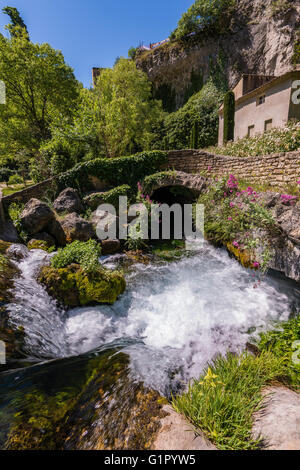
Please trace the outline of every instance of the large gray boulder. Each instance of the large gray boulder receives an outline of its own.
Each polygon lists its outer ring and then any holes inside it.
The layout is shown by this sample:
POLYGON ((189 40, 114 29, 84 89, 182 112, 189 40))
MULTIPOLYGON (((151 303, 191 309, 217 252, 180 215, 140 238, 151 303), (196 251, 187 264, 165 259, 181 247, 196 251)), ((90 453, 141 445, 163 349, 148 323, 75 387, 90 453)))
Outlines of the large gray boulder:
POLYGON ((46 228, 55 218, 54 212, 51 209, 47 204, 37 199, 32 199, 26 204, 21 216, 21 222, 26 231, 31 235, 34 235, 40 232, 47 231, 46 228))
POLYGON ((78 191, 72 188, 67 188, 63 190, 55 201, 53 207, 57 213, 76 213, 81 214, 84 210, 84 208, 79 195, 78 191))
POLYGON ((61 221, 61 225, 65 235, 67 242, 70 243, 77 240, 84 242, 96 237, 95 236, 95 231, 92 223, 84 219, 77 214, 73 213, 63 218, 65 219, 61 221))

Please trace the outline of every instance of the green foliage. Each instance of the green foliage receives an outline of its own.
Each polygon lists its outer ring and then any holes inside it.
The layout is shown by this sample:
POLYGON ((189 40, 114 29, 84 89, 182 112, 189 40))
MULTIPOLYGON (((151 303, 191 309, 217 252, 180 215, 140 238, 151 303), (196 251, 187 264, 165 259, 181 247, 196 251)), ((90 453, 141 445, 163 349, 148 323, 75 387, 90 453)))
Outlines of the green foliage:
POLYGON ((26 242, 28 238, 28 233, 25 231, 21 222, 21 215, 24 209, 25 205, 26 204, 18 203, 11 203, 8 209, 8 213, 10 218, 15 226, 20 237, 24 242, 26 242))
POLYGON ((198 126, 198 140, 197 145, 199 149, 208 146, 208 142, 216 143, 218 138, 218 109, 222 101, 223 93, 217 89, 212 80, 209 80, 204 86, 201 91, 192 96, 186 104, 179 110, 167 116, 164 123, 165 141, 165 148, 172 149, 182 149, 190 147, 190 138, 193 127, 196 122, 198 126))
POLYGON ((20 15, 19 11, 16 8, 7 6, 2 11, 10 17, 11 21, 11 22, 7 27, 11 35, 16 37, 17 36, 21 33, 25 34, 29 41, 29 36, 27 28, 23 20, 20 15))
POLYGON ((280 379, 285 373, 284 361, 266 350, 258 358, 245 353, 240 356, 229 354, 225 357, 220 357, 215 360, 199 379, 190 384, 188 392, 173 399, 173 405, 176 411, 184 414, 189 421, 199 430, 200 430, 222 450, 252 450, 259 449, 262 439, 253 439, 252 434, 252 414, 260 408, 262 400, 262 388, 276 379, 280 379))
POLYGON ((127 184, 132 188, 136 187, 138 181, 141 181, 145 176, 156 172, 168 160, 165 152, 155 151, 139 153, 134 156, 110 159, 98 159, 83 163, 76 166, 68 172, 62 175, 58 179, 58 184, 61 189, 68 187, 80 187, 87 184, 89 176, 92 175, 114 186, 120 186, 127 184))
POLYGON ((274 128, 261 135, 257 135, 253 137, 246 137, 235 142, 230 142, 226 145, 222 147, 212 147, 207 149, 208 151, 216 154, 243 157, 262 155, 266 155, 274 153, 287 152, 298 150, 300 147, 300 122, 290 122, 283 128, 274 128))
POLYGON ((185 90, 184 97, 184 103, 186 103, 189 99, 193 95, 201 90, 203 86, 203 76, 201 70, 198 74, 197 72, 193 70, 191 74, 190 81, 190 83, 185 90))
POLYGON ((27 248, 30 250, 41 250, 45 251, 49 253, 53 253, 55 250, 55 246, 53 246, 49 247, 48 243, 46 241, 40 240, 32 240, 28 243, 27 248))
POLYGON ((24 31, 19 34, 10 38, 0 37, 0 76, 6 85, 6 94, 7 100, 6 105, 0 107, 0 147, 1 161, 14 155, 14 160, 18 163, 20 159, 23 165, 23 153, 25 148, 27 154, 27 161, 34 157, 42 142, 49 139, 51 135, 50 128, 55 116, 72 116, 78 95, 77 89, 78 85, 72 70, 65 62, 62 53, 53 49, 49 44, 32 44, 24 31))
POLYGON ((139 48, 131 47, 128 51, 128 57, 133 60, 135 60, 137 52, 137 49, 139 48))
POLYGON ((66 267, 73 263, 78 264, 87 272, 94 272, 100 269, 99 257, 101 256, 101 246, 94 240, 90 240, 87 242, 80 242, 77 240, 72 243, 68 245, 64 248, 60 248, 57 253, 53 257, 51 261, 51 266, 57 269, 66 267))
POLYGON ((9 177, 8 184, 10 185, 21 184, 23 182, 23 178, 19 175, 18 174, 14 174, 9 177))
POLYGON ((196 120, 193 125, 191 133, 191 137, 190 148, 193 149, 197 149, 198 147, 198 123, 196 120))
MULTIPOLYGON (((272 331, 267 332, 260 335, 260 340, 258 344, 260 351, 269 351, 278 358, 283 358, 287 369, 287 373, 290 383, 295 389, 300 390, 300 365, 295 363, 292 356, 296 356, 296 351, 300 349, 300 347, 295 347, 295 342, 300 341, 300 315, 298 317, 286 322, 280 323, 277 325, 277 329, 272 331)), ((299 354, 297 359, 300 359, 299 354)))
POLYGON ((287 0, 272 0, 270 7, 270 16, 273 17, 278 15, 283 14, 288 11, 291 7, 291 5, 289 1, 287 0))
POLYGON ((236 4, 236 0, 196 0, 192 6, 184 13, 179 21, 176 29, 172 34, 172 38, 180 39, 193 33, 212 34, 218 34, 227 32, 236 4))
POLYGON ((3 167, 1 168, 0 169, 0 182, 7 182, 11 176, 15 174, 15 171, 8 168, 3 167))
POLYGON ((123 185, 115 188, 109 191, 105 194, 103 194, 102 199, 104 203, 113 205, 117 210, 119 206, 119 197, 123 196, 127 196, 129 198, 131 197, 133 192, 130 186, 128 185, 123 185))
POLYGON ((225 95, 224 102, 224 129, 223 140, 225 145, 228 141, 233 141, 234 139, 235 114, 235 96, 233 92, 232 91, 228 91, 225 95))
POLYGON ((292 63, 293 65, 297 65, 300 64, 300 30, 296 32, 296 37, 294 45, 294 53, 292 59, 292 63))
POLYGON ((137 68, 134 62, 121 58, 113 68, 103 70, 97 80, 97 84, 92 96, 94 118, 96 121, 96 126, 107 157, 115 157, 125 155, 129 155, 135 151, 149 148, 151 142, 153 138, 152 133, 152 125, 158 118, 161 112, 161 108, 160 103, 152 99, 152 95, 151 84, 146 74, 137 68))
POLYGON ((163 110, 170 113, 175 111, 176 107, 176 93, 171 84, 169 84, 165 83, 160 85, 155 89, 153 93, 154 95, 154 99, 163 101, 162 102, 162 104, 163 110))

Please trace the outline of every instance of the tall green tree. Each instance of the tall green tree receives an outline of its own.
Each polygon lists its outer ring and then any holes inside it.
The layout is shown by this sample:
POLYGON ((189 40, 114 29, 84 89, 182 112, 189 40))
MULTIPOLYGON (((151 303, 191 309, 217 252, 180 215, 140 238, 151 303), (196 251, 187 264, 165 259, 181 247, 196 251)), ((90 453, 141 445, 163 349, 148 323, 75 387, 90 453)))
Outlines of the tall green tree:
POLYGON ((96 87, 93 96, 93 110, 95 123, 97 127, 100 139, 104 147, 106 156, 112 157, 126 155, 138 150, 148 148, 153 137, 152 132, 152 127, 162 111, 160 102, 153 100, 152 96, 151 85, 146 74, 140 70, 137 69, 135 63, 131 60, 121 58, 112 69, 103 70, 98 78, 96 87))
POLYGON ((0 156, 8 158, 14 157, 21 151, 25 150, 33 156, 38 150, 42 142, 51 138, 51 124, 56 116, 72 116, 78 97, 78 83, 71 68, 65 62, 62 53, 53 49, 49 44, 34 44, 28 40, 27 32, 23 30, 20 34, 6 38, 0 35, 0 80, 3 80, 6 86, 6 105, 0 107, 0 156))
POLYGON ((17 8, 7 6, 5 7, 4 7, 2 11, 10 17, 11 21, 11 22, 7 27, 11 35, 12 36, 16 36, 22 34, 22 33, 26 35, 29 41, 29 35, 26 24, 24 22, 17 8))

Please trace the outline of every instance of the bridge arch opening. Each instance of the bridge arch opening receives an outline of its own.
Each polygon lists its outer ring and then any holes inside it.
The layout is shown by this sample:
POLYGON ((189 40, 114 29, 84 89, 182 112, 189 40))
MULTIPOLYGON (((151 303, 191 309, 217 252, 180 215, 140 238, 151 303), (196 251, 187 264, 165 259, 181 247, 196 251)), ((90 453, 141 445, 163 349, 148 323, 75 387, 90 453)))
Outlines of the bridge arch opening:
MULTIPOLYGON (((197 199, 197 193, 190 189, 183 186, 167 186, 156 189, 152 192, 151 198, 155 203, 166 204, 171 207, 175 204, 179 204, 182 208, 181 225, 182 237, 180 238, 176 237, 177 230, 175 228, 175 219, 173 211, 170 214, 170 236, 171 240, 184 240, 184 205, 187 204, 192 205, 197 199)), ((162 223, 160 229, 160 240, 162 240, 162 223)))

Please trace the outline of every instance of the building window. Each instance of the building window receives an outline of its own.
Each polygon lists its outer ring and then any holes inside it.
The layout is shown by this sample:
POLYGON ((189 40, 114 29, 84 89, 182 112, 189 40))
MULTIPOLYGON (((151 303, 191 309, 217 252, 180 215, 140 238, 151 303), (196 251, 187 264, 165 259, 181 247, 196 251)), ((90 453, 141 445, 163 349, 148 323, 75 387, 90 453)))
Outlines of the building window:
POLYGON ((265 132, 270 130, 271 128, 272 130, 273 125, 272 127, 273 122, 272 119, 268 119, 270 120, 265 121, 265 127, 264 125, 265 129, 264 128, 265 132))
POLYGON ((248 127, 248 131, 247 135, 248 137, 252 137, 254 135, 254 131, 255 127, 256 126, 252 125, 248 127))
POLYGON ((258 97, 257 100, 257 106, 261 105, 265 103, 266 96, 264 95, 262 95, 258 97))

